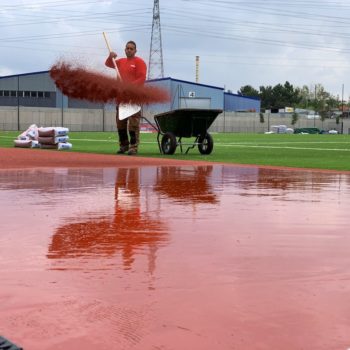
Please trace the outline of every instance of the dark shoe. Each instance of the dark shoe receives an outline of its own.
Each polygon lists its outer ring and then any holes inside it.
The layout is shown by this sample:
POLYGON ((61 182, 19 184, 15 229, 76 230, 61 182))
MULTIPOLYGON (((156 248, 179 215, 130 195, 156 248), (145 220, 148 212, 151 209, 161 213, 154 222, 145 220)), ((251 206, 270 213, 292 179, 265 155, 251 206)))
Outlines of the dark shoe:
POLYGON ((137 149, 133 148, 130 148, 129 152, 128 150, 128 155, 136 155, 137 153, 137 149))
POLYGON ((117 152, 117 154, 123 154, 129 151, 129 146, 127 145, 123 146, 120 146, 120 148, 117 152))

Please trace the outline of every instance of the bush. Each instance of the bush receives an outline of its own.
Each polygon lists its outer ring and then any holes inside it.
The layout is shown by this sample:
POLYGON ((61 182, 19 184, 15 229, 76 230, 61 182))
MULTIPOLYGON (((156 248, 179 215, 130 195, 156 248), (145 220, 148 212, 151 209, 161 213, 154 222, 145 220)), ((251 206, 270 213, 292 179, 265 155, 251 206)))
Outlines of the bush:
POLYGON ((264 114, 262 113, 258 114, 260 115, 260 123, 264 123, 264 114))
POLYGON ((299 118, 299 116, 295 111, 292 115, 292 119, 291 124, 294 125, 296 124, 299 118))

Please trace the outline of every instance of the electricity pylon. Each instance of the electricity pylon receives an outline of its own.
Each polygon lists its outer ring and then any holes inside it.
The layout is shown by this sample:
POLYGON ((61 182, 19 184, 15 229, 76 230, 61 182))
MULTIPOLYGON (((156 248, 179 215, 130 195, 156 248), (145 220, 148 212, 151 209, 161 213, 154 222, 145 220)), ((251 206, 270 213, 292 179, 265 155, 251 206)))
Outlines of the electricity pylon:
POLYGON ((162 49, 161 30, 160 17, 159 4, 159 0, 154 0, 153 16, 152 27, 151 41, 150 48, 149 60, 148 71, 148 79, 164 78, 163 58, 162 49))

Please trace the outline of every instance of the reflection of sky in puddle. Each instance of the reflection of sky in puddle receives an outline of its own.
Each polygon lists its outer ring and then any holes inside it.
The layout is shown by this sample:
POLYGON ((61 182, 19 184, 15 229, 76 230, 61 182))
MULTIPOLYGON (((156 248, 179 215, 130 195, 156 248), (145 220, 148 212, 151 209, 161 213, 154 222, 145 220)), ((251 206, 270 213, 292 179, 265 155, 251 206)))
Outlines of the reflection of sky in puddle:
MULTIPOLYGON (((349 258, 348 215, 350 204, 350 175, 322 172, 279 170, 214 165, 204 166, 86 169, 68 169, 0 171, 1 220, 0 225, 0 269, 3 281, 0 302, 19 304, 29 296, 29 300, 50 299, 52 314, 63 307, 66 320, 78 309, 88 309, 87 303, 103 310, 113 318, 113 309, 120 303, 134 311, 146 313, 161 334, 169 323, 178 321, 171 334, 193 327, 199 320, 207 334, 220 334, 227 348, 251 349, 249 329, 243 335, 246 347, 231 337, 231 329, 217 328, 219 324, 235 325, 236 329, 246 329, 247 315, 256 322, 250 332, 257 332, 258 323, 262 328, 261 349, 282 348, 287 339, 274 342, 264 338, 272 322, 284 325, 277 315, 293 315, 292 306, 309 314, 296 314, 290 330, 294 335, 302 329, 310 329, 310 334, 325 334, 329 321, 311 322, 321 307, 324 316, 340 302, 346 302, 350 291, 346 283, 350 278, 348 271, 349 258), (73 309, 60 302, 63 297, 73 299, 73 309), (309 299, 311 295, 317 295, 317 303, 309 299), (334 305, 324 302, 333 299, 334 305), (186 313, 180 311, 184 309, 193 311, 186 313)), ((216 347, 215 337, 199 340, 196 335, 186 341, 194 341, 194 348, 211 349, 216 347)), ((329 318, 330 324, 350 318, 350 314, 340 310, 337 314, 329 318)), ((162 336, 158 343, 153 341, 142 349, 162 348, 167 342, 162 336)), ((295 341, 290 349, 301 348, 302 344, 295 341)), ((275 332, 285 334, 275 324, 275 332)), ((127 341, 124 348, 131 348, 127 341)), ((337 333, 340 340, 345 338, 337 333)))

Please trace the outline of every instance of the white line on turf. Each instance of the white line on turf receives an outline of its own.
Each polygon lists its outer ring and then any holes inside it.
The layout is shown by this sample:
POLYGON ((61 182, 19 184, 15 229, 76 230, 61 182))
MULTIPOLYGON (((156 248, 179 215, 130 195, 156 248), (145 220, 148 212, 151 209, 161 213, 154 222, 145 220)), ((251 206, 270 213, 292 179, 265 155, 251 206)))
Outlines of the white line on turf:
MULTIPOLYGON (((260 144, 245 142, 247 143, 226 143, 214 142, 215 147, 225 147, 248 148, 254 148, 277 149, 285 149, 304 150, 327 151, 338 151, 349 152, 350 149, 328 148, 299 147, 285 146, 277 146, 284 144, 290 144, 290 143, 294 144, 298 143, 311 145, 312 144, 350 144, 350 142, 310 142, 304 141, 306 142, 283 142, 279 143, 275 142, 272 144, 260 144)), ((107 140, 85 139, 72 139, 71 137, 70 141, 102 142, 111 143, 115 143, 116 139, 107 140)), ((143 141, 142 144, 155 144, 158 142, 143 141)), ((0 136, 2 138, 13 139, 13 137, 5 136, 0 136)))
POLYGON ((257 145, 237 144, 215 144, 215 147, 227 147, 248 148, 257 148, 278 149, 286 149, 305 150, 326 151, 343 151, 347 152, 350 151, 350 149, 329 148, 323 148, 303 147, 297 147, 285 146, 261 145, 257 145))

